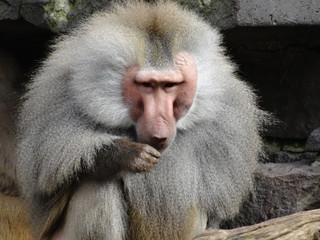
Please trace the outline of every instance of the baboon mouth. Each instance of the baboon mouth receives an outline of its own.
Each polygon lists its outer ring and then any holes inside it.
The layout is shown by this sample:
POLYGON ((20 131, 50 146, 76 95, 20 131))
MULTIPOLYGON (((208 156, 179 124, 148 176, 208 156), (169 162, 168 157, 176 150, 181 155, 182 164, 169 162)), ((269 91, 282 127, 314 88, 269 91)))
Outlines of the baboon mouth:
POLYGON ((152 145, 152 147, 154 147, 156 149, 161 153, 162 153, 167 149, 168 145, 166 144, 155 144, 157 145, 152 145))

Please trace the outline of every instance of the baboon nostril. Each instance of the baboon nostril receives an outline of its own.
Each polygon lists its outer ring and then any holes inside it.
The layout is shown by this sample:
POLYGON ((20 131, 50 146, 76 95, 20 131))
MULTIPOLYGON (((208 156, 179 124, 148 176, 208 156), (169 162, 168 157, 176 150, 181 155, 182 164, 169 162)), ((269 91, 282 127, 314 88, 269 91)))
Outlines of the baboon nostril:
POLYGON ((167 138, 165 137, 152 137, 152 140, 153 144, 160 144, 166 142, 167 138))

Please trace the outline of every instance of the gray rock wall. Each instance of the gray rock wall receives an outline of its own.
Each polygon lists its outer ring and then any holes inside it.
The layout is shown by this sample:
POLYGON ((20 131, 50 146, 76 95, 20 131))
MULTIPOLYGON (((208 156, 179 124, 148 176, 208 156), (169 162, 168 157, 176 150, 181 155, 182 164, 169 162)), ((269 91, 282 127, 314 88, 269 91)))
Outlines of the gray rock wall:
POLYGON ((258 26, 281 25, 307 25, 320 24, 320 0, 239 0, 238 2, 237 23, 242 26, 258 26))
POLYGON ((20 18, 25 20, 28 22, 40 27, 47 28, 55 32, 65 31, 69 28, 73 26, 83 17, 95 11, 109 6, 113 1, 109 0, 97 1, 75 0, 0 0, 0 20, 4 20, 8 19, 12 20, 16 20, 20 18))
MULTIPOLYGON (((262 26, 285 25, 311 25, 320 23, 320 1, 316 0, 272 0, 268 1, 262 0, 189 0, 174 0, 181 4, 196 11, 209 21, 214 25, 224 29, 236 26, 262 26)), ((47 28, 55 32, 64 31, 77 23, 79 19, 99 9, 107 7, 117 0, 92 0, 88 1, 84 0, 0 0, 0 20, 14 20, 21 18, 35 25, 47 28)))

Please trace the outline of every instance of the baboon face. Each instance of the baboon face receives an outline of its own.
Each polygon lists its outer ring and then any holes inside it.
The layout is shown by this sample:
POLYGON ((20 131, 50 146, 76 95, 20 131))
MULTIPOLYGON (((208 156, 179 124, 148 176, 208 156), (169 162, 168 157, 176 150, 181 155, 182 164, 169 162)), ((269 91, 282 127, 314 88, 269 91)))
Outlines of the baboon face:
POLYGON ((177 54, 174 60, 175 69, 162 71, 156 70, 140 70, 138 65, 134 65, 128 68, 124 76, 122 87, 124 100, 127 105, 129 105, 131 118, 136 124, 136 130, 139 142, 146 143, 154 147, 161 152, 166 149, 174 138, 176 131, 176 122, 187 113, 193 102, 196 90, 197 82, 197 67, 195 62, 191 56, 184 52, 177 54))

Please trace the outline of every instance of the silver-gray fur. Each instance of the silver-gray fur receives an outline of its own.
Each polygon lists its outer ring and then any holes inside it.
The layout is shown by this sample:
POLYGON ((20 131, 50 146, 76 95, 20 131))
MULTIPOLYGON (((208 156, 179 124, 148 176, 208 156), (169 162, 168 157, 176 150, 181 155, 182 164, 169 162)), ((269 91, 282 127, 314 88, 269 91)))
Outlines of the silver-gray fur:
MULTIPOLYGON (((24 196, 30 207, 37 238, 41 235, 43 226, 47 224, 55 204, 67 191, 72 193, 68 204, 62 215, 66 220, 60 231, 66 239, 165 239, 188 239, 207 228, 209 224, 217 228, 221 220, 233 217, 252 188, 252 175, 256 167, 258 157, 261 152, 261 140, 259 134, 265 114, 257 108, 255 95, 248 85, 237 78, 233 65, 224 54, 219 33, 194 14, 171 3, 148 4, 135 2, 124 7, 116 6, 113 11, 96 14, 71 34, 62 38, 56 43, 52 52, 30 84, 20 112, 20 136, 18 170, 24 196), (134 124, 130 118, 128 110, 122 99, 121 88, 122 75, 127 67, 141 60, 147 44, 143 42, 147 25, 156 20, 167 30, 173 55, 180 51, 187 51, 195 60, 198 67, 198 86, 194 102, 188 114, 177 123, 177 133, 175 139, 159 159, 159 163, 150 173, 134 173, 124 170, 115 176, 94 179, 97 151, 113 145, 113 141, 125 137, 134 139, 131 129, 134 124)), ((106 168, 111 160, 112 156, 104 160, 106 168)))

